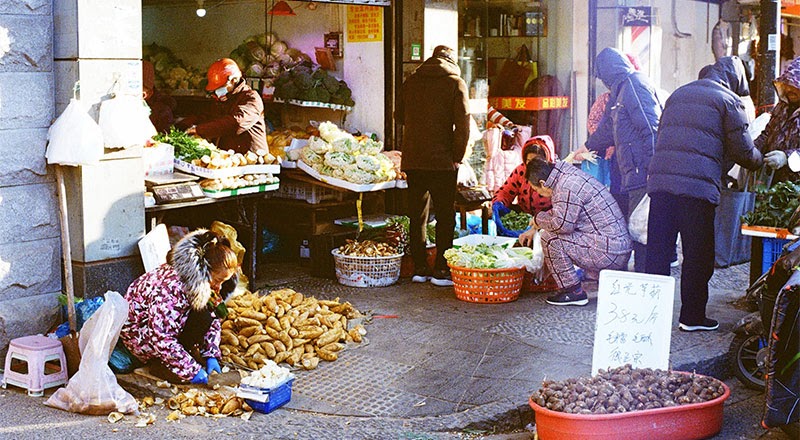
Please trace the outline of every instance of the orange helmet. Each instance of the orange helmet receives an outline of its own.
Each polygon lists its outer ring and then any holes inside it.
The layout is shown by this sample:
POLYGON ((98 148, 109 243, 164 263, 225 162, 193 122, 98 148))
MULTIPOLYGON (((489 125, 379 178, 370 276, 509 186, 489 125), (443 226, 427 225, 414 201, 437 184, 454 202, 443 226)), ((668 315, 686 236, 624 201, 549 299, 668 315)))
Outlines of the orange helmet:
POLYGON ((213 91, 225 85, 231 77, 241 77, 242 75, 238 66, 234 60, 227 58, 223 58, 214 62, 209 68, 207 75, 207 82, 206 91, 213 91))

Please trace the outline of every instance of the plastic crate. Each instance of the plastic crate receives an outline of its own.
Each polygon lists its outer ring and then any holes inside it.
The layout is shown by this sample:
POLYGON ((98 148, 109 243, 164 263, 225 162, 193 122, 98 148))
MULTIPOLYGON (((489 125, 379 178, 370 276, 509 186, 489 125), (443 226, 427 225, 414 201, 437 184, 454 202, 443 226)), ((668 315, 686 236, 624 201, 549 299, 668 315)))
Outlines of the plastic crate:
POLYGON ((778 259, 780 256, 784 245, 791 240, 786 239, 772 238, 767 237, 762 240, 763 245, 762 262, 762 273, 767 272, 778 259))
POLYGON ((332 200, 339 201, 343 200, 343 196, 344 192, 318 185, 305 182, 301 182, 282 180, 278 189, 273 193, 273 197, 303 200, 311 204, 317 204, 326 200, 332 200))
POLYGON ((294 380, 293 378, 276 387, 271 389, 264 389, 249 387, 244 385, 240 385, 241 389, 251 393, 261 394, 265 401, 254 400, 245 398, 245 402, 256 411, 267 414, 284 405, 291 400, 292 386, 294 380))

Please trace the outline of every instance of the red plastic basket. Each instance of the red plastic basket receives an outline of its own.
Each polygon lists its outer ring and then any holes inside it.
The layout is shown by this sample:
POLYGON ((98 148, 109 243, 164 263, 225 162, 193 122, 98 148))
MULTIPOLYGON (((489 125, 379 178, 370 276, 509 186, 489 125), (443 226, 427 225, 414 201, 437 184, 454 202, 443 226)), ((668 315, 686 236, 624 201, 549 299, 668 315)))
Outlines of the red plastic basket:
POLYGON ((558 290, 558 286, 555 281, 552 275, 548 275, 541 283, 536 283, 533 274, 526 271, 524 277, 522 289, 523 292, 537 293, 552 292, 558 290))
POLYGON ((525 268, 479 269, 466 268, 449 265, 454 285, 454 289, 457 299, 470 302, 481 303, 499 303, 515 301, 519 296, 522 286, 525 272, 525 268))
POLYGON ((611 414, 586 415, 557 412, 540 406, 529 398, 529 403, 535 413, 535 419, 538 438, 545 440, 585 440, 623 438, 627 440, 692 440, 712 437, 721 431, 723 419, 723 403, 730 395, 730 389, 723 382, 724 394, 718 398, 705 402, 653 409, 611 414))

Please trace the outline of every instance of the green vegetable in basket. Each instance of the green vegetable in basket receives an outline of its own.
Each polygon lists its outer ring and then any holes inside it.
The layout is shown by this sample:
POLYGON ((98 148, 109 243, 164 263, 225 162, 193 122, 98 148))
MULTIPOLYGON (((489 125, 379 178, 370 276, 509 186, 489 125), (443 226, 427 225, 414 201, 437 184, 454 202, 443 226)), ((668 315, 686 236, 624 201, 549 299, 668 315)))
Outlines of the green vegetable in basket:
POLYGON ((172 145, 174 148, 175 157, 186 162, 190 162, 194 159, 199 159, 206 155, 211 155, 211 149, 201 146, 200 139, 187 134, 183 131, 177 129, 176 127, 171 126, 168 134, 160 133, 153 137, 154 140, 172 145))
POLYGON ((458 248, 452 248, 447 250, 444 255, 448 263, 453 266, 475 269, 488 269, 522 267, 531 272, 538 269, 534 264, 534 254, 532 249, 525 247, 511 248, 507 248, 497 245, 488 245, 484 243, 476 245, 464 245, 458 248))
POLYGON ((800 185, 789 181, 777 183, 767 190, 763 185, 756 186, 755 191, 756 195, 754 209, 746 214, 742 218, 742 222, 749 225, 754 225, 783 228, 788 227, 792 215, 800 204, 800 185))
POLYGON ((511 231, 519 231, 528 229, 529 225, 532 215, 523 212, 519 212, 512 210, 505 215, 501 217, 501 222, 505 228, 511 231))

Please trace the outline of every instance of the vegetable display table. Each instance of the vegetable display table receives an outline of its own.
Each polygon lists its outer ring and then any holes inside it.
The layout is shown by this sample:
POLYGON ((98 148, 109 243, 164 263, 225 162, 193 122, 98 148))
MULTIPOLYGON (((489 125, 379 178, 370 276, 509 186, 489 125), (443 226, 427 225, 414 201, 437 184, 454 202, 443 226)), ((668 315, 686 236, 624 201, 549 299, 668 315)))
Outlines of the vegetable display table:
POLYGON ((228 222, 237 227, 237 232, 248 231, 250 241, 243 244, 247 251, 243 270, 248 279, 250 289, 255 291, 255 287, 258 249, 258 203, 266 198, 268 193, 263 192, 222 198, 216 198, 206 197, 191 201, 157 205, 145 208, 146 228, 148 232, 161 222, 168 211, 180 210, 189 212, 207 208, 215 204, 228 209, 234 207, 235 211, 241 212, 243 219, 237 222, 228 222))

